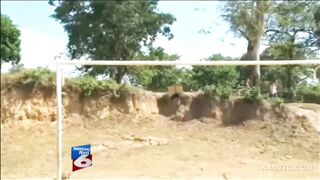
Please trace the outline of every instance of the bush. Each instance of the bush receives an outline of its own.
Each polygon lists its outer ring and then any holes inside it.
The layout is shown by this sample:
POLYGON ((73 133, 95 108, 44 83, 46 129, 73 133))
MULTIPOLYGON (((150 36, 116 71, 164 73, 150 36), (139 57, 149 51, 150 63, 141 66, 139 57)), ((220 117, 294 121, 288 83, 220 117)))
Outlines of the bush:
MULTIPOLYGON (((55 88, 56 81, 55 80, 55 73, 50 70, 46 68, 27 69, 20 67, 16 68, 7 73, 1 74, 1 90, 3 90, 12 87, 22 87, 32 91, 36 90, 40 88, 55 88)), ((139 89, 132 86, 126 85, 119 85, 113 80, 97 80, 95 77, 86 75, 88 76, 83 76, 67 79, 66 80, 66 85, 75 86, 79 88, 84 96, 90 96, 99 91, 104 90, 112 92, 116 96, 120 96, 125 94, 129 92, 135 92, 139 89)))
POLYGON ((32 69, 27 69, 23 68, 4 74, 2 78, 1 79, 1 89, 6 88, 13 86, 23 86, 28 87, 31 89, 37 89, 41 87, 51 87, 55 85, 55 73, 48 69, 39 67, 40 68, 32 69))
POLYGON ((219 97, 223 99, 228 99, 232 92, 232 88, 228 86, 222 86, 208 85, 210 86, 205 86, 202 90, 206 96, 211 97, 219 97))
POLYGON ((262 95, 260 89, 256 87, 255 87, 248 89, 245 93, 245 99, 246 99, 252 102, 256 102, 259 103, 263 101, 263 99, 267 98, 266 97, 262 95))
POLYGON ((305 103, 315 103, 320 104, 320 84, 318 84, 316 85, 302 86, 297 89, 297 95, 298 99, 305 103))
POLYGON ((271 103, 276 106, 282 108, 284 107, 283 102, 284 104, 284 100, 281 98, 274 98, 270 99, 271 103))
POLYGON ((85 96, 89 96, 98 91, 99 90, 111 90, 113 91, 118 89, 119 87, 119 86, 115 81, 111 80, 98 80, 94 77, 90 76, 81 76, 83 77, 78 77, 70 79, 67 83, 78 86, 81 90, 83 95, 85 96))
POLYGON ((95 77, 86 75, 87 76, 83 76, 74 78, 68 80, 67 84, 78 86, 81 90, 82 94, 85 96, 90 96, 98 92, 99 91, 108 91, 112 92, 115 97, 119 97, 124 96, 129 93, 134 93, 138 91, 138 88, 136 88, 132 86, 124 84, 122 85, 117 84, 114 80, 97 80, 95 77))

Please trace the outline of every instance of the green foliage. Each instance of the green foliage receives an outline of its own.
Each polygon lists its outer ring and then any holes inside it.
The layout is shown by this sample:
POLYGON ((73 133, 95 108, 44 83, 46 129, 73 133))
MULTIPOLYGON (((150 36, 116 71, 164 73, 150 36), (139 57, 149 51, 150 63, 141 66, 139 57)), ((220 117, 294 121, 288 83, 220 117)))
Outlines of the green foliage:
POLYGON ((94 77, 90 76, 81 76, 83 77, 78 77, 70 79, 67 83, 78 86, 81 89, 84 96, 91 96, 91 95, 99 90, 114 90, 118 89, 119 86, 115 81, 111 80, 98 80, 94 77))
POLYGON ((245 92, 245 99, 249 100, 249 101, 257 103, 261 103, 263 100, 264 98, 265 100, 265 96, 262 95, 260 89, 261 88, 254 87, 249 89, 245 92))
POLYGON ((207 96, 211 98, 215 97, 219 97, 223 99, 228 99, 232 92, 232 88, 230 86, 212 85, 207 85, 200 89, 204 92, 204 94, 207 96))
MULTIPOLYGON (((286 60, 289 59, 293 60, 302 59, 316 59, 316 51, 319 47, 317 42, 320 38, 319 33, 317 36, 317 29, 316 13, 319 8, 319 2, 313 1, 284 1, 275 5, 272 10, 274 13, 269 22, 265 37, 270 46, 262 54, 262 59, 286 60)), ((276 80, 280 83, 286 93, 293 94, 297 85, 307 79, 312 77, 312 68, 305 66, 285 66, 273 67, 271 66, 262 68, 263 80, 273 81, 276 80)))
POLYGON ((115 90, 117 91, 114 91, 114 97, 118 98, 120 97, 124 97, 130 94, 138 93, 141 89, 135 87, 130 85, 124 84, 120 86, 115 90))
MULTIPOLYGON (((195 66, 191 69, 184 68, 166 67, 167 66, 147 67, 146 66, 137 68, 130 74, 133 74, 131 81, 132 84, 141 85, 145 88, 149 90, 158 91, 166 91, 168 86, 177 85, 182 85, 185 91, 193 91, 201 89, 207 86, 215 85, 217 87, 224 87, 233 88, 239 85, 239 74, 235 67, 231 67, 199 66, 195 66)), ((148 55, 141 54, 136 58, 142 60, 148 59, 155 60, 165 60, 163 59, 171 60, 175 60, 179 57, 176 55, 170 55, 164 52, 163 48, 152 48, 148 55)), ((230 57, 225 57, 220 54, 215 54, 208 58, 208 60, 228 60, 233 59, 230 57)))
POLYGON ((189 71, 185 69, 181 69, 164 67, 159 67, 157 68, 151 69, 147 69, 140 71, 138 80, 140 84, 144 87, 149 90, 156 91, 166 91, 168 86, 177 85, 182 85, 186 91, 187 90, 190 89, 190 83, 189 85, 190 80, 189 71), (141 81, 143 77, 146 81, 141 81))
POLYGON ((20 60, 20 50, 21 52, 20 45, 20 32, 17 28, 12 22, 9 18, 10 17, 1 14, 1 45, 0 43, 1 54, 0 59, 1 57, 1 64, 5 63, 18 64, 20 60))
MULTIPOLYGON (((9 73, 2 74, 1 79, 1 90, 12 87, 22 87, 34 91, 40 88, 49 88, 54 89, 56 84, 55 79, 55 73, 50 70, 46 68, 26 69, 20 66, 17 66, 16 69, 11 70, 9 73)), ((121 85, 117 84, 114 80, 98 80, 94 77, 90 76, 81 76, 73 78, 66 79, 66 86, 74 86, 80 88, 81 92, 85 96, 91 96, 100 91, 111 92, 115 96, 121 96, 127 93, 135 93, 140 89, 127 85, 121 85)))
POLYGON ((278 107, 283 108, 284 106, 284 100, 281 98, 271 98, 270 100, 272 104, 278 107))
MULTIPOLYGON (((294 66, 272 66, 262 67, 262 75, 261 79, 264 81, 277 81, 280 86, 284 88, 283 90, 287 92, 294 91, 297 85, 303 81, 308 78, 312 78, 313 72, 312 68, 305 66, 300 65, 298 66, 294 66)), ((309 54, 313 53, 306 48, 297 48, 296 46, 292 46, 289 44, 284 43, 280 44, 275 44, 266 49, 261 55, 261 59, 272 59, 276 60, 293 59, 307 59, 309 54)))
MULTIPOLYGON (((168 86, 182 84, 188 76, 187 74, 187 70, 182 69, 178 69, 174 67, 162 66, 141 66, 139 67, 131 68, 130 74, 132 75, 130 80, 132 84, 140 85, 149 90, 158 91, 166 91, 168 86)), ((179 56, 175 54, 172 55, 165 53, 163 48, 159 47, 155 48, 151 47, 149 50, 148 54, 144 54, 140 52, 140 53, 136 55, 135 59, 142 60, 171 60, 173 61, 179 59, 179 56)))
POLYGON ((297 95, 300 100, 306 103, 316 103, 320 104, 320 84, 315 85, 303 86, 298 87, 297 91, 297 95))
POLYGON ((46 68, 43 68, 39 67, 35 69, 26 69, 22 68, 18 70, 4 74, 1 80, 1 88, 6 88, 14 86, 21 86, 28 87, 31 89, 37 89, 41 87, 51 87, 55 85, 55 73, 50 70, 46 68))
POLYGON ((268 14, 271 8, 271 3, 267 1, 227 1, 223 3, 222 12, 222 16, 230 25, 230 29, 237 35, 244 38, 250 42, 258 41, 261 37, 261 31, 263 34, 265 21, 264 18, 266 14, 268 14))
MULTIPOLYGON (((93 59, 126 60, 133 59, 135 55, 139 52, 142 46, 151 46, 159 33, 171 39, 173 36, 170 32, 169 26, 176 20, 171 14, 161 13, 157 11, 157 0, 149 0, 147 1, 59 1, 54 13, 53 17, 63 25, 69 37, 69 41, 67 46, 72 59, 76 58, 85 57, 93 59)), ((115 79, 117 83, 120 83, 124 75, 130 70, 126 67, 98 67, 86 66, 80 69, 91 75, 96 75, 103 74, 115 79)), ((51 1, 50 4, 55 6, 55 2, 51 1)))
POLYGON ((121 85, 117 84, 114 80, 111 79, 107 80, 97 80, 95 77, 86 75, 85 76, 75 77, 77 78, 72 78, 67 80, 67 84, 74 85, 80 88, 83 95, 86 96, 92 96, 97 93, 102 91, 107 92, 113 93, 113 97, 120 97, 124 96, 129 93, 136 93, 140 90, 139 89, 129 85, 125 84, 121 85))
POLYGON ((23 71, 25 69, 24 64, 20 63, 18 64, 14 64, 9 70, 10 73, 13 73, 23 71))
POLYGON ((283 1, 276 4, 272 10, 273 14, 268 22, 268 29, 266 34, 266 38, 270 44, 286 44, 282 46, 287 48, 286 52, 288 58, 296 57, 295 53, 303 50, 315 51, 319 48, 318 44, 319 34, 317 34, 319 29, 317 23, 317 19, 316 15, 319 8, 319 2, 311 0, 305 1, 283 1))
MULTIPOLYGON (((259 50, 266 27, 266 20, 269 14, 274 3, 270 1, 224 1, 222 8, 222 16, 230 25, 230 30, 234 32, 238 37, 241 37, 247 40, 247 50, 246 55, 241 59, 248 60, 259 60, 259 50)), ((249 78, 254 85, 258 84, 260 77, 259 70, 259 66, 255 66, 254 70, 250 65, 249 67, 245 69, 247 73, 245 79, 249 78)))
MULTIPOLYGON (((196 66, 192 68, 193 75, 192 73, 193 82, 193 86, 197 89, 201 88, 201 87, 213 85, 221 87, 228 87, 232 88, 236 87, 239 83, 238 82, 240 75, 238 71, 237 71, 235 67, 219 66, 196 66)), ((220 54, 216 54, 207 59, 213 61, 217 60, 221 60, 232 59, 229 57, 224 57, 220 54)))

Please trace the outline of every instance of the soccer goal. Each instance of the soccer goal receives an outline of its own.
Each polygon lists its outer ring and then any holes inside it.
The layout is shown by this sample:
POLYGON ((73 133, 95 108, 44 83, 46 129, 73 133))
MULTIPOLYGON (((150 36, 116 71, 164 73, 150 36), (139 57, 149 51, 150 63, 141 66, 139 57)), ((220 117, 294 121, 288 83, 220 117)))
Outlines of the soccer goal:
POLYGON ((286 65, 313 65, 317 66, 314 73, 314 78, 316 78, 316 70, 318 70, 320 66, 320 60, 286 60, 276 61, 272 60, 256 61, 236 61, 232 60, 222 61, 169 61, 143 61, 127 60, 123 61, 113 60, 92 60, 88 61, 74 60, 72 61, 57 61, 56 68, 56 87, 57 109, 57 170, 57 179, 62 179, 62 141, 63 137, 62 134, 63 112, 62 94, 63 78, 63 70, 62 72, 64 66, 73 65, 73 66, 80 65, 103 66, 175 66, 179 65, 200 66, 247 66, 249 65, 254 66, 254 65, 259 67, 263 65, 263 66, 286 65))

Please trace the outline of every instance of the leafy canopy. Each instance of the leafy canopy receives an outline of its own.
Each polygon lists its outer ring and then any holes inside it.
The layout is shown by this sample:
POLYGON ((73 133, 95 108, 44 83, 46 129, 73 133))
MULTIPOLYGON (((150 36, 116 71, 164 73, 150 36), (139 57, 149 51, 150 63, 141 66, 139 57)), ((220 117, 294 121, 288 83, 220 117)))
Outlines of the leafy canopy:
MULTIPOLYGON (((134 84, 140 85, 149 90, 160 91, 166 91, 167 87, 172 85, 176 85, 182 81, 183 77, 183 71, 174 67, 162 66, 142 66, 135 68, 130 72, 131 76, 131 83, 134 84)), ((146 54, 141 52, 134 58, 140 60, 160 60, 158 61, 167 60, 178 60, 179 56, 176 54, 171 55, 165 52, 163 48, 159 47, 155 48, 151 46, 146 54)))
MULTIPOLYGON (((128 60, 133 58, 140 50, 142 46, 151 46, 155 39, 159 33, 171 39, 173 36, 170 31, 169 25, 173 24, 175 19, 171 14, 161 13, 157 11, 157 0, 139 1, 127 1, 120 0, 116 1, 59 1, 59 2, 54 12, 53 17, 63 25, 69 36, 69 41, 67 46, 72 59, 83 57, 90 59, 99 60, 105 59, 112 60, 128 60)), ((104 67, 94 68, 87 66, 84 70, 89 72, 92 75, 104 74, 117 79, 118 83, 128 71, 128 68, 108 68, 104 67)), ((50 4, 55 5, 54 1, 49 1, 50 4)))
MULTIPOLYGON (((196 88, 199 88, 210 85, 222 86, 235 87, 237 84, 239 77, 239 72, 236 71, 235 67, 221 66, 196 66, 192 68, 193 73, 193 77, 196 88)), ((225 57, 220 54, 215 54, 208 58, 209 61, 224 60, 229 60, 233 58, 229 57, 225 57)))
POLYGON ((13 24, 9 17, 5 15, 1 15, 1 45, 0 43, 1 49, 1 64, 5 63, 18 64, 20 61, 20 50, 21 52, 20 45, 20 41, 19 36, 20 38, 20 32, 17 27, 13 24))
POLYGON ((284 1, 280 3, 272 9, 272 14, 269 19, 268 24, 268 29, 266 30, 265 39, 269 45, 276 44, 281 44, 287 46, 288 58, 291 59, 296 56, 294 51, 311 51, 303 53, 308 57, 305 58, 310 58, 319 47, 319 23, 320 19, 318 19, 317 14, 320 9, 320 3, 316 1, 308 0, 310 1, 284 1))

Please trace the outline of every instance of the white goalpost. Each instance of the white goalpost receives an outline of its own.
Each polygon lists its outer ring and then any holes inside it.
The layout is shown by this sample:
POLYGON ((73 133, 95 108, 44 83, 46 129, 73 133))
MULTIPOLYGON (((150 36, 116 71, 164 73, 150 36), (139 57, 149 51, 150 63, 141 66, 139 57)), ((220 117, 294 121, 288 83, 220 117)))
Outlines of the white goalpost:
POLYGON ((62 67, 68 65, 83 65, 106 66, 166 66, 186 65, 197 66, 242 66, 255 65, 259 66, 264 65, 264 66, 277 65, 314 65, 318 66, 315 71, 320 67, 320 60, 281 60, 277 61, 273 60, 257 61, 237 61, 233 60, 221 61, 180 61, 182 60, 176 61, 146 61, 126 60, 122 61, 114 60, 95 60, 85 61, 81 60, 65 61, 57 61, 56 68, 56 87, 57 109, 57 179, 62 179, 62 129, 63 115, 62 92, 63 80, 62 71, 62 67))

